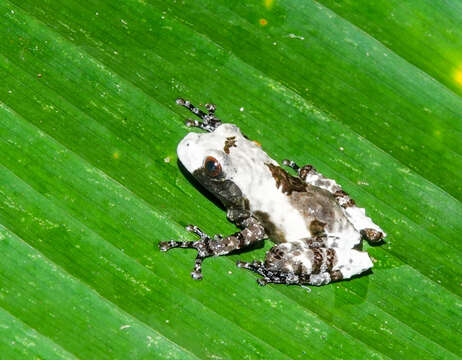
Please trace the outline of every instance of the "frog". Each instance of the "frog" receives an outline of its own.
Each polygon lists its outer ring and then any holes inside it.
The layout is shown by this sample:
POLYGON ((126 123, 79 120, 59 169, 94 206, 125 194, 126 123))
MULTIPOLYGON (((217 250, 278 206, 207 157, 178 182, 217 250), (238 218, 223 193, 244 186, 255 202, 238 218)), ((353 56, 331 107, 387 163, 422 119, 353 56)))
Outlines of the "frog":
POLYGON ((160 251, 165 252, 174 248, 197 249, 197 254, 191 275, 194 280, 202 280, 202 264, 204 259, 238 252, 271 238, 274 244, 267 252, 264 261, 255 260, 251 262, 237 261, 237 266, 254 272, 260 276, 256 281, 262 286, 267 284, 308 285, 318 286, 353 278, 369 271, 374 266, 370 256, 363 248, 364 239, 373 245, 383 243, 387 233, 376 225, 337 182, 324 176, 312 165, 299 166, 292 160, 284 159, 281 165, 267 154, 259 143, 248 138, 236 124, 223 122, 215 115, 216 105, 205 104, 205 111, 195 106, 188 100, 179 97, 175 103, 186 108, 199 118, 186 120, 186 127, 201 129, 206 132, 190 132, 178 143, 177 152, 179 163, 208 191, 221 202, 226 211, 227 218, 241 230, 227 236, 219 234, 210 236, 194 225, 188 225, 185 229, 199 236, 197 241, 162 241, 158 244, 160 251))

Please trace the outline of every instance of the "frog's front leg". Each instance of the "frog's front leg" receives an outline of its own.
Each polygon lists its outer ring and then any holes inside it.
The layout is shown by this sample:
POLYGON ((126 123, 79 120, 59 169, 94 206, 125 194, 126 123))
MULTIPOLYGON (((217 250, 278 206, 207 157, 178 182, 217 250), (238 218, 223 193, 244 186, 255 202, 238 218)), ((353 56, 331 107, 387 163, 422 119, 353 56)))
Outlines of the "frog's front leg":
POLYGON ((355 201, 342 188, 335 180, 327 178, 320 173, 311 165, 304 165, 303 167, 299 167, 295 162, 286 159, 283 160, 283 164, 295 170, 301 179, 310 184, 327 190, 333 194, 339 205, 343 208, 345 213, 349 220, 365 239, 372 243, 379 243, 387 234, 367 216, 364 209, 357 206, 355 201))
POLYGON ((259 221, 252 216, 241 221, 239 225, 244 229, 225 237, 220 235, 216 235, 212 238, 202 231, 197 226, 189 225, 185 228, 198 235, 200 239, 196 241, 168 241, 159 243, 159 247, 161 251, 167 251, 173 248, 195 248, 198 252, 195 262, 194 271, 190 273, 194 280, 198 280, 202 279, 201 265, 203 260, 208 257, 219 256, 228 254, 233 251, 241 249, 251 245, 258 241, 265 239, 266 235, 263 227, 259 221))

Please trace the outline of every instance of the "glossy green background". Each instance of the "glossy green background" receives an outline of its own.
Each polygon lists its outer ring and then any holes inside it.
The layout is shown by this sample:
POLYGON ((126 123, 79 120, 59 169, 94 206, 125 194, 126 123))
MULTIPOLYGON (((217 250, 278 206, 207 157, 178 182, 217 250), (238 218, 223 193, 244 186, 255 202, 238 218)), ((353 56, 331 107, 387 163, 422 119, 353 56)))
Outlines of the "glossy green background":
POLYGON ((462 241, 462 184, 462 3, 458 1, 333 1, 191 1, 12 1, 0 2, 0 353, 8 359, 38 358, 127 359, 155 358, 246 359, 393 358, 400 359, 459 358, 462 354, 462 241), (389 235, 386 245, 367 249, 376 260, 373 275, 312 289, 272 285, 258 288, 255 275, 235 267, 235 260, 261 259, 270 245, 242 254, 206 260, 202 283, 189 278, 195 253, 187 251, 158 252, 157 242, 172 239, 194 239, 182 227, 191 222, 209 233, 234 233, 222 210, 207 199, 179 172, 175 151, 177 143, 188 131, 182 124, 188 113, 174 104, 179 95, 198 103, 212 102, 218 105, 217 115, 225 121, 234 122, 278 161, 288 157, 301 164, 312 163, 327 176, 335 178, 389 235))

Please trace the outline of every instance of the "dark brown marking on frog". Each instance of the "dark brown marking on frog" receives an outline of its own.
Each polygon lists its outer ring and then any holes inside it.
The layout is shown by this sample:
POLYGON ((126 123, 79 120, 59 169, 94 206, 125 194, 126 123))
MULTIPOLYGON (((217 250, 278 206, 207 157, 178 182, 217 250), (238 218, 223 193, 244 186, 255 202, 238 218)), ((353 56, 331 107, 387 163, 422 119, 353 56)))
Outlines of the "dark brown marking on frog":
POLYGON ((310 223, 309 228, 309 230, 311 234, 313 237, 317 237, 323 235, 325 232, 326 223, 323 222, 316 219, 315 219, 310 223))
POLYGON ((293 273, 300 276, 301 275, 304 273, 304 268, 301 262, 296 262, 292 265, 293 273))
POLYGON ((261 211, 256 211, 253 215, 262 223, 266 233, 271 240, 276 243, 282 243, 287 242, 283 233, 270 219, 270 217, 268 213, 261 211))
POLYGON ((230 137, 226 138, 224 148, 224 152, 227 154, 231 153, 230 152, 230 148, 233 147, 237 147, 236 142, 235 136, 230 137))
POLYGON ((337 190, 334 194, 334 195, 336 199, 342 207, 346 208, 351 207, 356 205, 355 201, 349 197, 349 194, 343 190, 337 190))
POLYGON ((276 188, 282 187, 282 192, 288 195, 291 195, 293 191, 302 192, 306 191, 307 184, 297 177, 290 175, 289 173, 279 166, 274 165, 270 163, 264 163, 269 168, 276 183, 276 188))
POLYGON ((313 247, 312 252, 314 256, 312 266, 312 274, 318 274, 320 271, 323 261, 323 252, 318 248, 314 248, 313 247))
POLYGON ((286 252, 279 246, 277 245, 273 247, 266 253, 265 261, 264 263, 266 268, 267 268, 273 271, 282 271, 286 265, 286 252))
POLYGON ((324 189, 319 188, 315 186, 307 184, 305 192, 298 192, 294 191, 289 198, 291 205, 300 212, 305 222, 307 230, 308 230, 313 238, 315 237, 322 238, 325 232, 329 232, 341 230, 344 226, 348 226, 348 221, 342 209, 335 199, 332 193, 324 189), (315 234, 312 233, 315 231, 320 230, 320 224, 316 223, 312 224, 313 221, 317 221, 326 224, 322 232, 315 234))
POLYGON ((307 175, 312 171, 315 173, 316 173, 316 169, 311 165, 304 165, 299 171, 299 175, 302 180, 306 180, 307 175))
POLYGON ((327 261, 326 263, 327 267, 327 271, 331 273, 332 269, 336 262, 336 254, 334 249, 330 248, 329 247, 326 251, 327 261))
POLYGON ((330 272, 331 280, 332 281, 339 281, 343 279, 343 275, 342 274, 339 270, 334 270, 336 271, 330 272))

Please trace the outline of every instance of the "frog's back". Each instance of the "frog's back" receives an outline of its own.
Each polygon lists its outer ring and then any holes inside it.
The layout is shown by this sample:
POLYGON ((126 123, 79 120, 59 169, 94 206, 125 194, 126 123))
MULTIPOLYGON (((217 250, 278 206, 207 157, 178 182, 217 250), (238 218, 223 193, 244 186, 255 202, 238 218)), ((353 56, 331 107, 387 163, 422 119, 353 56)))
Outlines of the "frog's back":
POLYGON ((312 238, 322 237, 326 237, 328 247, 342 247, 351 248, 360 242, 360 234, 353 226, 346 216, 344 211, 335 198, 333 194, 326 190, 316 186, 307 184, 305 192, 294 192, 289 196, 289 200, 299 212, 303 218, 312 238))
POLYGON ((304 240, 309 241, 323 238, 324 246, 333 247, 352 248, 360 242, 360 234, 353 226, 331 192, 316 186, 308 184, 300 179, 289 174, 279 166, 270 163, 267 166, 273 178, 269 181, 271 185, 265 186, 265 191, 255 191, 258 197, 249 202, 256 205, 252 210, 257 218, 263 223, 269 237, 274 241, 278 243, 304 240), (274 186, 272 191, 268 190, 269 186, 274 186))

